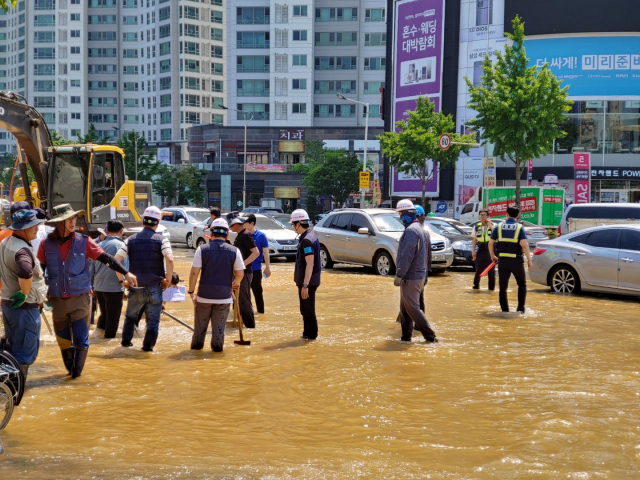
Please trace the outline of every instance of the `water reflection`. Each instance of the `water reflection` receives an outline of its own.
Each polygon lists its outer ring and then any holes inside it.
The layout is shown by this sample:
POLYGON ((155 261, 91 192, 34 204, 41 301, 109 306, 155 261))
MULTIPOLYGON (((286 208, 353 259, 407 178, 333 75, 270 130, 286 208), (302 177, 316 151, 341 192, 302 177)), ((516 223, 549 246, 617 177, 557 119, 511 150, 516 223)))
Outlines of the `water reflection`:
MULTIPOLYGON (((238 330, 228 330, 223 354, 189 351, 190 331, 163 317, 158 345, 151 354, 140 352, 141 339, 133 339, 138 349, 122 349, 118 340, 93 339, 85 373, 77 381, 67 379, 55 344, 44 346, 30 376, 25 398, 1 437, 7 450, 0 464, 2 478, 128 477, 155 478, 412 478, 551 477, 634 477, 639 464, 638 417, 640 338, 636 299, 588 296, 560 297, 530 284, 527 314, 523 317, 499 313, 497 293, 471 292, 472 274, 466 270, 451 272, 430 279, 427 294, 428 315, 441 343, 425 344, 417 333, 412 344, 402 344, 396 317, 399 299, 390 277, 382 278, 356 267, 337 268, 326 273, 318 293, 319 338, 314 342, 300 341, 301 325, 291 263, 278 263, 265 284, 266 314, 257 317, 257 329, 246 333, 250 346, 233 345, 238 330)), ((178 249, 178 273, 186 279, 191 253, 178 249)), ((185 304, 170 310, 192 325, 192 310, 185 304)))

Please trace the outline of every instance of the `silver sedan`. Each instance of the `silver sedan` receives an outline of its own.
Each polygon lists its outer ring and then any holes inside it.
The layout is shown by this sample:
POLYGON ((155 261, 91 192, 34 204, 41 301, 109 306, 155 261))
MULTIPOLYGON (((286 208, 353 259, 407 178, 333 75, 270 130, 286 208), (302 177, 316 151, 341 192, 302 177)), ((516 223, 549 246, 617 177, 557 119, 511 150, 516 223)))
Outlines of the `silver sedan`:
POLYGON ((581 291, 587 291, 639 296, 640 292, 640 224, 626 224, 601 226, 565 235, 553 240, 539 242, 533 253, 533 267, 529 273, 531 281, 550 287, 553 292, 562 293, 577 293, 581 291))

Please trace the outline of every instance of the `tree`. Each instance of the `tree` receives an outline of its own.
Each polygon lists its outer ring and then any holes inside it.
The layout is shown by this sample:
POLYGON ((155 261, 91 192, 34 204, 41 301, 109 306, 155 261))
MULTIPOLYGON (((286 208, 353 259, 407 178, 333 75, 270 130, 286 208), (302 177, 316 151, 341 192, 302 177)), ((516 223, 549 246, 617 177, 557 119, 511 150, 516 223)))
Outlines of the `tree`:
POLYGON ((407 121, 403 120, 396 122, 396 127, 399 131, 386 132, 378 137, 382 152, 390 159, 389 164, 395 167, 398 172, 410 174, 418 177, 422 184, 421 203, 425 206, 425 189, 427 181, 432 177, 433 171, 429 169, 428 160, 432 160, 439 170, 454 164, 459 156, 460 152, 468 153, 471 147, 467 145, 452 145, 446 150, 442 150, 439 146, 439 139, 442 134, 447 133, 451 136, 451 142, 470 143, 475 143, 475 137, 471 135, 461 135, 454 133, 455 125, 451 116, 435 111, 435 104, 426 97, 418 97, 415 111, 409 111, 409 117, 407 121))
POLYGON ((16 8, 17 0, 9 0, 9 2, 6 1, 8 0, 0 0, 0 8, 5 11, 8 11, 10 7, 16 8))
POLYGON ((164 164, 160 164, 157 177, 152 182, 154 192, 161 197, 163 205, 166 204, 170 205, 173 199, 175 198, 177 189, 177 173, 175 167, 164 164))
POLYGON ((308 198, 317 201, 324 196, 329 197, 338 206, 343 206, 350 194, 358 190, 360 163, 356 155, 349 153, 345 150, 333 150, 323 149, 321 155, 317 152, 316 159, 308 161, 305 155, 306 164, 303 169, 305 174, 303 182, 307 189, 308 198))
POLYGON ((527 68, 528 62, 524 45, 525 38, 524 24, 518 15, 512 22, 514 34, 506 34, 513 43, 513 46, 506 45, 504 54, 497 52, 497 61, 494 66, 487 55, 482 66, 484 74, 479 85, 474 87, 469 79, 465 78, 469 89, 470 97, 469 107, 477 111, 477 117, 469 123, 475 129, 479 131, 484 142, 494 144, 495 154, 503 160, 507 157, 514 162, 516 170, 516 205, 520 206, 521 190, 521 177, 524 164, 529 160, 548 153, 554 139, 564 137, 567 133, 563 130, 564 114, 569 111, 573 102, 567 99, 568 86, 561 88, 560 82, 546 65, 539 69, 535 65, 527 68))
POLYGON ((206 171, 198 169, 190 163, 178 173, 179 191, 179 204, 190 204, 201 205, 205 203, 205 198, 207 191, 205 184, 206 175, 206 171))
POLYGON ((90 143, 97 144, 106 144, 111 137, 109 136, 102 137, 98 137, 95 125, 91 122, 88 132, 84 135, 81 134, 77 135, 78 142, 76 143, 82 144, 86 144, 90 143))
POLYGON ((147 144, 145 137, 140 135, 133 131, 126 131, 117 142, 117 146, 123 149, 125 153, 125 171, 130 180, 135 180, 137 171, 137 180, 147 181, 151 181, 154 176, 158 174, 160 163, 155 160, 155 149, 145 152, 145 148, 147 144), (136 166, 136 152, 137 154, 137 169, 136 166))
POLYGON ((56 130, 52 130, 51 133, 51 138, 52 146, 56 146, 67 145, 72 143, 71 141, 67 140, 59 134, 56 130))

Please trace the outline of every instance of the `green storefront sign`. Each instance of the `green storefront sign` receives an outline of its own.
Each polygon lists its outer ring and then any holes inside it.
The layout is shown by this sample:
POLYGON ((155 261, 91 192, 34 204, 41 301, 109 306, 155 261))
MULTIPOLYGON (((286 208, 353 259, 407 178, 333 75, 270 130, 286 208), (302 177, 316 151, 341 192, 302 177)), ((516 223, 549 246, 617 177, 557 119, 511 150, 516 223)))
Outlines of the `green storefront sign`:
MULTIPOLYGON (((561 223, 564 207, 564 189, 560 188, 530 187, 522 187, 521 192, 521 219, 548 228, 555 228, 561 223)), ((515 187, 494 187, 484 189, 484 207, 488 209, 492 218, 505 218, 507 207, 515 202, 515 187)))

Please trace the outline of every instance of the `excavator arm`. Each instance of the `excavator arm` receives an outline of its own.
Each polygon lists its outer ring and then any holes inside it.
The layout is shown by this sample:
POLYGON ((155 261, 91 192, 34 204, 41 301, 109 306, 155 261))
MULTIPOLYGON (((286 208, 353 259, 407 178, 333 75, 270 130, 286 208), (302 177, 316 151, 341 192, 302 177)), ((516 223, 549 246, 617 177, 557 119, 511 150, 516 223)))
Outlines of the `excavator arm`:
MULTIPOLYGON (((47 203, 47 179, 48 173, 47 150, 52 144, 51 135, 44 119, 38 111, 24 102, 24 98, 14 93, 0 92, 0 128, 8 131, 16 137, 18 144, 18 155, 22 157, 20 149, 24 150, 28 162, 32 169, 37 186, 41 204, 46 211, 49 207, 47 203)), ((20 168, 25 193, 30 191, 27 175, 26 163, 21 157, 20 168)))

